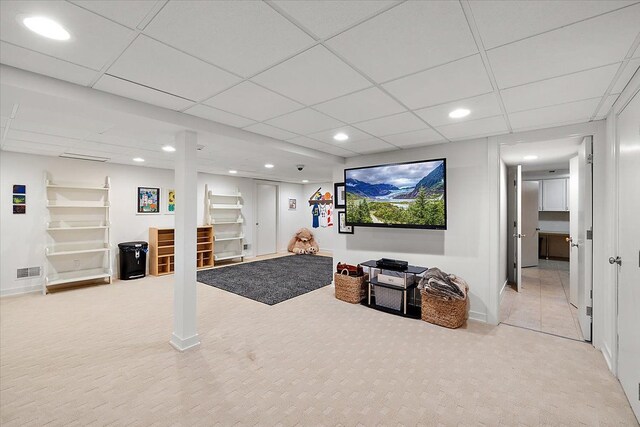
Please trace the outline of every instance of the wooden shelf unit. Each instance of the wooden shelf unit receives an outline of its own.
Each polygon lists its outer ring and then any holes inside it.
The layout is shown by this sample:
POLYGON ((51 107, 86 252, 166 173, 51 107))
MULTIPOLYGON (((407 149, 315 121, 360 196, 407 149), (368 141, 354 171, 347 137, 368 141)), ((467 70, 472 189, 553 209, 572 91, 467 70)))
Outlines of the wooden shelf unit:
MULTIPOLYGON (((175 230, 172 228, 149 228, 149 268, 150 274, 156 276, 170 274, 174 273, 175 263, 175 230)), ((198 270, 212 268, 214 265, 214 257, 213 226, 201 226, 197 228, 197 247, 196 254, 197 266, 198 270)))

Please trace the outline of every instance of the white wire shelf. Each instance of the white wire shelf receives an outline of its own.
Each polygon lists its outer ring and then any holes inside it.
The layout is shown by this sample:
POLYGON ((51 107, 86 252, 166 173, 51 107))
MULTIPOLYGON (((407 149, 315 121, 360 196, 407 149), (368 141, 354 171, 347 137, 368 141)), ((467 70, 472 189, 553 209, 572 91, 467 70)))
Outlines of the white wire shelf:
POLYGON ((112 275, 110 269, 100 268, 95 268, 93 269, 80 270, 51 274, 45 278, 45 286, 52 286, 67 283, 91 280, 103 278, 108 278, 112 275))

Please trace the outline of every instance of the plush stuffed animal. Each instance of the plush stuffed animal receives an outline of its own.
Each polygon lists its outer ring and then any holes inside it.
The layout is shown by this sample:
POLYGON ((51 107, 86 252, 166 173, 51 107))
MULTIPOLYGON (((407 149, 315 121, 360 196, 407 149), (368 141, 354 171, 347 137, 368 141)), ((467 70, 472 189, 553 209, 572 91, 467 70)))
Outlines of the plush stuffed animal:
POLYGON ((307 228, 303 228, 298 230, 294 236, 290 241, 288 247, 288 251, 297 254, 314 254, 319 251, 319 247, 312 234, 307 228))

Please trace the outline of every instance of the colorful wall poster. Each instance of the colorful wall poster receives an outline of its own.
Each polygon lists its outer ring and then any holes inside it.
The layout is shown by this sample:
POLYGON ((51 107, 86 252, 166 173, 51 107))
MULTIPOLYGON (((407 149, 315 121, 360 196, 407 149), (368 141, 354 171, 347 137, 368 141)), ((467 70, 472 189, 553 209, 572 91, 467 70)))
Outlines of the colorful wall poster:
POLYGON ((159 213, 160 205, 160 188, 152 187, 138 187, 137 213, 159 213))

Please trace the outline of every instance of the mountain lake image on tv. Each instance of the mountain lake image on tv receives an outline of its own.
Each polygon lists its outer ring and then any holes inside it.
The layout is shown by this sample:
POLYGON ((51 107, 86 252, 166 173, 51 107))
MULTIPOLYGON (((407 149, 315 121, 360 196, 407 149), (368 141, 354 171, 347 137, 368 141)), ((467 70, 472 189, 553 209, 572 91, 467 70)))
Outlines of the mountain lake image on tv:
POLYGON ((441 159, 429 160, 349 169, 345 169, 346 207, 346 224, 357 226, 411 228, 446 229, 446 159, 441 159))

